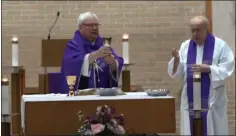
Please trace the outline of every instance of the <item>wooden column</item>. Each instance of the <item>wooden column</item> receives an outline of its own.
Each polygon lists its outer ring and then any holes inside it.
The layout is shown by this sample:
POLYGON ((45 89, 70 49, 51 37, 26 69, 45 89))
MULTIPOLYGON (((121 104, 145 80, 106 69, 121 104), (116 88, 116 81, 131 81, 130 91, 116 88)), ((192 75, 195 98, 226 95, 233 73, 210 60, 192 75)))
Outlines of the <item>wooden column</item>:
POLYGON ((13 114, 17 114, 16 116, 12 116, 12 134, 22 134, 21 123, 21 98, 23 94, 23 92, 25 88, 25 71, 23 67, 11 67, 13 68, 13 72, 11 74, 11 98, 12 112, 13 114))
POLYGON ((206 15, 209 20, 209 32, 212 33, 213 32, 212 27, 212 2, 214 1, 210 0, 206 0, 205 3, 205 5, 206 15))
POLYGON ((10 136, 11 135, 10 132, 11 132, 10 127, 11 129, 10 124, 11 126, 10 122, 2 122, 1 125, 1 136, 10 136))
POLYGON ((136 64, 134 63, 130 63, 128 64, 123 64, 124 70, 122 70, 122 91, 126 92, 130 92, 131 90, 131 70, 129 68, 130 66, 136 64))

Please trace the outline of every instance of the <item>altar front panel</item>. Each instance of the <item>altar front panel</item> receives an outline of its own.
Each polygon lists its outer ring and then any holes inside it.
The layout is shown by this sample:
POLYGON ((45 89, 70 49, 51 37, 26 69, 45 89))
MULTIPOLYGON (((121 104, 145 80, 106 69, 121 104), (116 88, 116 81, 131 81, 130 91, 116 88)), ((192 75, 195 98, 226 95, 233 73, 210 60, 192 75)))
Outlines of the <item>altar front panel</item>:
POLYGON ((25 102, 25 109, 24 119, 25 123, 24 130, 25 135, 29 136, 32 135, 63 135, 76 134, 77 131, 81 124, 78 119, 77 112, 80 110, 82 110, 84 114, 90 116, 95 114, 97 106, 106 105, 112 106, 116 109, 116 113, 119 114, 123 113, 125 118, 125 129, 130 133, 138 134, 139 133, 175 133, 176 124, 175 115, 175 103, 174 98, 160 99, 126 99, 122 100, 118 99, 114 100, 94 100, 72 101, 47 101, 29 102, 25 102))

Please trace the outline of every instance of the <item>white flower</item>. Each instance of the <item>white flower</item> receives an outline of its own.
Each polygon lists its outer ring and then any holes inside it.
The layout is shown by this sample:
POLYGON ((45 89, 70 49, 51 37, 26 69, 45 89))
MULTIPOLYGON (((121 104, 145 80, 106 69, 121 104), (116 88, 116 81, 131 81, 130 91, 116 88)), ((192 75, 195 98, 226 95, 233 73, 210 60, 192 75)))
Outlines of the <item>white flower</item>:
POLYGON ((97 107, 97 112, 100 112, 102 107, 100 106, 97 107))
POLYGON ((85 135, 89 136, 93 136, 94 135, 92 131, 90 130, 86 130, 84 134, 82 135, 84 135, 87 136, 85 135))
POLYGON ((124 135, 125 133, 125 131, 123 127, 119 125, 115 125, 107 124, 107 128, 113 132, 114 133, 118 135, 124 135))
POLYGON ((125 134, 125 130, 122 126, 118 125, 117 130, 118 131, 116 131, 118 135, 124 135, 125 134))
POLYGON ((101 111, 101 108, 103 107, 99 106, 97 108, 96 115, 99 115, 101 111))

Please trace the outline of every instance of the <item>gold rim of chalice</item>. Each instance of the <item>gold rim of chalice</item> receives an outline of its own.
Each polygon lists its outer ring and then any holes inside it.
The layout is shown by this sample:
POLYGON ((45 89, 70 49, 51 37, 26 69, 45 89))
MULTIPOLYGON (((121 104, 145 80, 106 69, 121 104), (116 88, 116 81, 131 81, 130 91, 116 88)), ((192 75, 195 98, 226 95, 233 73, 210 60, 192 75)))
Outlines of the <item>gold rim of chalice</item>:
POLYGON ((72 75, 68 75, 67 77, 66 75, 66 80, 68 85, 70 86, 71 85, 75 85, 76 80, 76 76, 72 75))

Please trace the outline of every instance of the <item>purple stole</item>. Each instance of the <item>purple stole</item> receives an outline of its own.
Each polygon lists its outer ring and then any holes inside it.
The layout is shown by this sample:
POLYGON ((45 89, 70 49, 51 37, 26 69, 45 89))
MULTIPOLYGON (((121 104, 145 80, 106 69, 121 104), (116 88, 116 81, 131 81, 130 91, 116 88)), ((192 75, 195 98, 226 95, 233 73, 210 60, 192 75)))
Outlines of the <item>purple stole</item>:
MULTIPOLYGON (((191 71, 193 63, 194 64, 196 64, 197 49, 197 45, 196 44, 192 39, 189 44, 187 59, 187 92, 189 107, 189 109, 193 109, 193 72, 191 71)), ((209 73, 201 73, 201 103, 202 109, 208 109, 208 105, 210 89, 210 80, 209 73)), ((212 63, 213 56, 215 43, 215 37, 209 33, 208 33, 207 37, 205 41, 204 47, 202 64, 206 64, 211 65, 212 63)), ((204 112, 202 113, 203 121, 203 129, 204 133, 203 136, 207 136, 207 113, 209 112, 204 112)), ((192 124, 193 116, 189 112, 190 122, 191 135, 193 135, 192 130, 192 124)))

